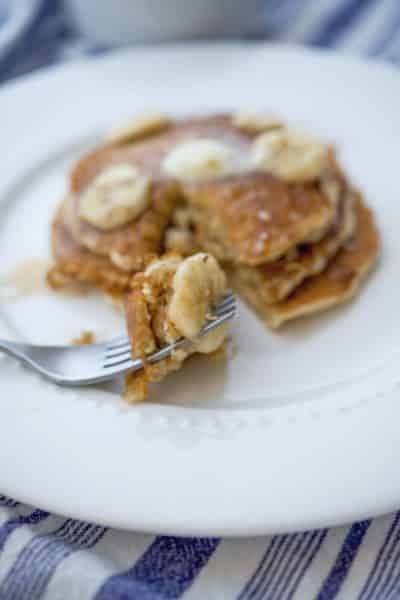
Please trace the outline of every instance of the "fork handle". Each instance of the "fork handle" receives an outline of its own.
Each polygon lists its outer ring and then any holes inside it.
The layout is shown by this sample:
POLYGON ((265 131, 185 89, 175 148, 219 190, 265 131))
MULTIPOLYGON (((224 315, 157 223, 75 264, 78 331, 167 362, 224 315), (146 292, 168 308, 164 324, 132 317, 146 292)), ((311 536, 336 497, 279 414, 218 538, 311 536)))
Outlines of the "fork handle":
POLYGON ((0 339, 0 351, 2 351, 6 354, 12 356, 21 360, 26 360, 26 356, 24 350, 26 351, 24 345, 19 343, 6 340, 0 339))

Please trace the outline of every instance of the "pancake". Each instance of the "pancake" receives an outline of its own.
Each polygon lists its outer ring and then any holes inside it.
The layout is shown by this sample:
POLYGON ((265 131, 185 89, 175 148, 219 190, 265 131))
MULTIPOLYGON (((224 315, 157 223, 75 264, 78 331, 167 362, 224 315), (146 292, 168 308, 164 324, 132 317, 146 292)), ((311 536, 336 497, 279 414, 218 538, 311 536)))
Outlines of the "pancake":
POLYGON ((74 217, 71 223, 73 236, 77 242, 97 254, 107 256, 120 268, 128 270, 140 270, 146 261, 147 255, 162 252, 161 244, 166 226, 179 199, 181 189, 177 182, 163 175, 160 168, 161 162, 173 146, 188 139, 193 139, 207 135, 226 139, 230 144, 248 146, 249 136, 241 133, 229 125, 229 119, 222 116, 203 119, 192 119, 163 128, 161 132, 131 143, 115 144, 107 144, 95 150, 80 161, 72 171, 70 181, 71 192, 75 199, 75 208, 74 217), (122 164, 130 164, 139 169, 141 173, 151 178, 152 192, 152 204, 137 220, 109 231, 103 231, 79 218, 79 211, 82 195, 94 179, 107 168, 122 164))
POLYGON ((380 239, 371 211, 359 198, 357 204, 357 227, 353 238, 347 242, 325 271, 313 278, 307 280, 299 287, 285 301, 272 305, 267 305, 263 300, 260 294, 249 288, 244 288, 240 290, 241 295, 266 323, 273 328, 277 328, 286 322, 297 318, 319 312, 349 301, 355 296, 366 276, 374 265, 379 255, 380 239))
POLYGON ((204 247, 215 253, 221 260, 236 260, 244 264, 256 265, 275 260, 299 244, 321 239, 337 217, 337 207, 324 192, 319 180, 300 184, 290 184, 263 171, 256 171, 248 165, 226 177, 217 177, 206 183, 179 181, 166 174, 162 167, 164 161, 174 148, 187 141, 203 139, 216 140, 225 144, 243 158, 243 162, 249 161, 251 146, 256 134, 239 128, 228 114, 209 117, 177 121, 146 138, 123 144, 105 144, 81 160, 73 170, 70 182, 71 192, 75 199, 75 209, 72 232, 77 242, 97 254, 108 256, 118 267, 134 270, 140 269, 142 254, 159 252, 162 231, 180 195, 188 201, 193 209, 204 247), (78 217, 82 196, 94 180, 107 168, 121 164, 134 166, 151 179, 153 188, 153 204, 135 221, 109 231, 100 230, 78 217))
POLYGON ((79 196, 73 196, 74 215, 71 224, 71 232, 74 238, 78 243, 94 253, 107 257, 119 268, 128 271, 137 271, 143 268, 149 256, 156 254, 161 252, 164 232, 179 197, 179 190, 174 182, 153 182, 152 185, 150 205, 136 220, 108 231, 104 231, 79 218, 78 214, 79 206, 79 196))
POLYGON ((206 137, 221 140, 245 152, 250 147, 254 134, 245 133, 231 123, 230 115, 217 115, 202 118, 194 118, 171 122, 169 127, 144 139, 128 143, 121 144, 109 143, 99 147, 80 160, 71 172, 70 183, 73 193, 81 193, 94 178, 108 166, 124 163, 134 164, 139 167, 142 172, 156 179, 163 178, 160 166, 163 160, 173 147, 180 143, 188 140, 206 137))
POLYGON ((132 283, 132 291, 125 297, 125 305, 128 333, 131 340, 133 357, 142 358, 145 363, 144 368, 128 375, 126 379, 125 399, 131 403, 143 401, 148 393, 150 384, 164 379, 170 372, 178 370, 189 356, 195 353, 212 354, 218 351, 224 344, 227 334, 227 324, 223 325, 198 338, 198 335, 204 325, 208 323, 213 310, 226 291, 227 279, 214 257, 201 252, 184 259, 174 254, 167 254, 151 262, 144 272, 134 275, 132 283), (170 356, 158 362, 153 363, 145 361, 150 355, 182 338, 192 341, 190 345, 173 350, 170 356))
POLYGON ((255 266, 278 259, 300 244, 317 241, 323 237, 337 216, 337 208, 323 193, 318 182, 307 184, 288 184, 268 173, 253 172, 202 185, 185 187, 184 193, 192 209, 194 222, 197 230, 200 244, 223 261, 231 261, 251 266, 255 266))
POLYGON ((231 264, 227 267, 232 286, 240 293, 245 293, 246 288, 250 288, 260 297, 260 301, 271 305, 284 299, 308 277, 312 277, 322 272, 326 267, 328 263, 337 253, 345 241, 353 235, 356 225, 356 217, 354 203, 354 195, 352 191, 347 189, 343 193, 340 203, 340 208, 337 220, 323 239, 317 243, 300 246, 278 261, 255 267, 249 267, 237 264, 231 264))
MULTIPOLYGON (((264 133, 248 119, 235 120, 231 114, 175 121, 166 120, 160 129, 148 127, 144 136, 120 133, 79 161, 71 173, 69 196, 57 213, 53 225, 53 249, 56 265, 49 274, 49 283, 57 289, 76 283, 94 286, 115 298, 123 298, 131 288, 133 273, 144 269, 151 256, 162 254, 167 249, 176 249, 183 257, 201 249, 213 254, 225 267, 238 291, 271 327, 279 327, 283 322, 345 301, 355 294, 365 273, 372 265, 378 252, 379 240, 370 212, 355 196, 336 161, 334 150, 273 120, 274 134, 264 133), (130 173, 127 179, 145 180, 145 198, 139 195, 139 209, 136 213, 136 199, 118 197, 120 180, 115 180, 115 170, 130 173), (103 221, 115 204, 123 208, 126 199, 133 202, 133 213, 129 212, 128 219, 103 221), (82 209, 94 188, 96 217, 82 209), (104 196, 97 197, 99 182, 107 173, 109 178, 104 196), (354 234, 351 245, 345 243, 354 234)), ((264 119, 262 128, 272 121, 264 119)))
POLYGON ((57 290, 84 285, 97 287, 108 295, 118 298, 130 289, 131 275, 118 269, 106 258, 94 254, 78 244, 70 233, 68 219, 68 212, 69 198, 62 205, 55 216, 52 226, 52 250, 56 263, 48 274, 48 283, 52 288, 57 290))

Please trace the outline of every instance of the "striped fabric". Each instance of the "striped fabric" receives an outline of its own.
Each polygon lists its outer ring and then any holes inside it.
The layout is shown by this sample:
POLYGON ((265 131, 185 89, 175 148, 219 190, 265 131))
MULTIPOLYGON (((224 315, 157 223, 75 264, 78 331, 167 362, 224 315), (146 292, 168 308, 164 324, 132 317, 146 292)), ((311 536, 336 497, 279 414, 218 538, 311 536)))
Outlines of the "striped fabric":
MULTIPOLYGON (((91 524, 57 517, 0 495, 0 600, 158 600, 182 598, 186 600, 230 599, 247 600, 333 600, 394 600, 400 597, 400 513, 371 521, 363 521, 347 527, 264 538, 236 540, 160 537, 110 530, 91 524)), ((301 43, 336 48, 377 57, 400 64, 400 0, 266 0, 264 15, 248 38, 301 43)), ((59 0, 42 0, 36 17, 22 39, 17 39, 6 55, 0 53, 0 83, 44 65, 73 59, 77 56, 106 51, 82 40, 71 31, 59 0)), ((0 26, 3 13, 0 0, 0 26)))

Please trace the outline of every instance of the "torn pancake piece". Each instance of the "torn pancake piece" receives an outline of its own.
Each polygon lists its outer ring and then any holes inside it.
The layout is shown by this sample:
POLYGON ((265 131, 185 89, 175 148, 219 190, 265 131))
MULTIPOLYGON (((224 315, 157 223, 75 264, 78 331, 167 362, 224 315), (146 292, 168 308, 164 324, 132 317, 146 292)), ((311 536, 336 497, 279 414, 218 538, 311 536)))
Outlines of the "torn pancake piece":
POLYGON ((190 346, 178 349, 168 358, 153 364, 147 363, 142 370, 129 374, 126 379, 125 399, 131 403, 140 402, 148 395, 150 383, 161 381, 168 373, 179 369, 187 358, 194 353, 211 354, 220 349, 226 339, 228 326, 224 324, 201 337, 197 335, 212 317, 213 310, 225 293, 227 288, 226 276, 212 255, 205 253, 198 253, 185 259, 173 254, 165 255, 149 264, 144 273, 136 274, 133 280, 131 293, 127 297, 125 302, 128 328, 134 357, 144 359, 165 346, 173 343, 183 337, 191 341, 190 346))
POLYGON ((365 278, 373 267, 379 255, 380 243, 379 234, 371 211, 359 197, 357 203, 357 226, 353 238, 348 241, 329 265, 325 271, 315 277, 308 279, 300 286, 285 300, 276 304, 269 305, 264 302, 260 294, 248 287, 241 289, 241 295, 266 323, 273 328, 278 328, 286 322, 303 316, 322 311, 339 304, 347 302, 353 298, 360 288, 365 278))

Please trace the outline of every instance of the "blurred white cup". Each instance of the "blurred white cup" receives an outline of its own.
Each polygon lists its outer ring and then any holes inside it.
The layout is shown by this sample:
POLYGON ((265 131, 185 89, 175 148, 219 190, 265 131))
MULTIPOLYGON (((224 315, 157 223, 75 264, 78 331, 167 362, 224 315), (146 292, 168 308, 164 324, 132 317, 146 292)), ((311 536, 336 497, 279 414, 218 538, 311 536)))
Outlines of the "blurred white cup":
POLYGON ((90 40, 98 44, 119 45, 157 41, 199 39, 212 39, 239 36, 246 33, 256 21, 258 13, 265 0, 65 0, 68 11, 77 29, 90 40))

